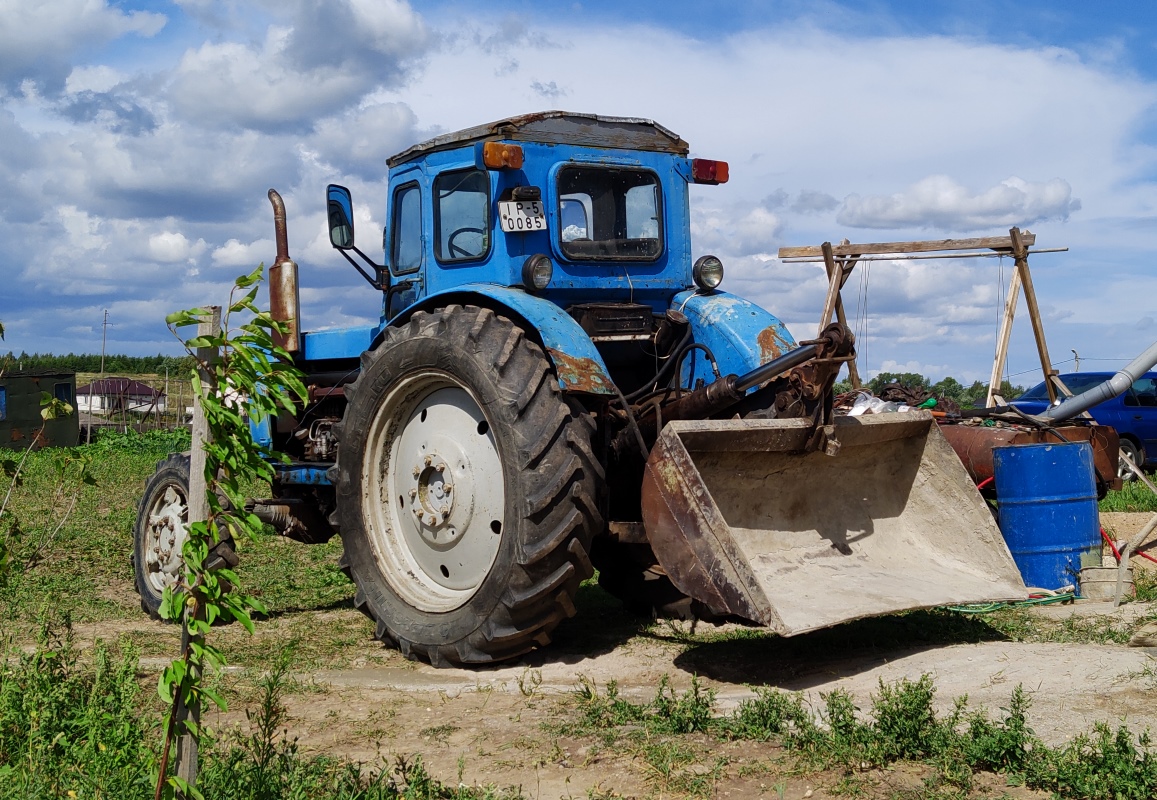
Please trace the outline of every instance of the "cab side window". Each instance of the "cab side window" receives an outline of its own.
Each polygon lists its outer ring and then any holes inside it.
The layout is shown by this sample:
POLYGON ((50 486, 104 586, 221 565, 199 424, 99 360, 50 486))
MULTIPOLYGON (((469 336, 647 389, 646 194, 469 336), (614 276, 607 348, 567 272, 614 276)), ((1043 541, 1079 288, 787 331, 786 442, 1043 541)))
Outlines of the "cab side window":
POLYGON ((435 226, 435 254, 439 262, 477 260, 485 257, 490 251, 490 213, 489 174, 481 169, 441 173, 434 182, 435 226))
POLYGON ((399 187, 394 193, 392 213, 392 229, 391 270, 396 276, 416 271, 422 264, 422 232, 419 184, 411 183, 399 187))

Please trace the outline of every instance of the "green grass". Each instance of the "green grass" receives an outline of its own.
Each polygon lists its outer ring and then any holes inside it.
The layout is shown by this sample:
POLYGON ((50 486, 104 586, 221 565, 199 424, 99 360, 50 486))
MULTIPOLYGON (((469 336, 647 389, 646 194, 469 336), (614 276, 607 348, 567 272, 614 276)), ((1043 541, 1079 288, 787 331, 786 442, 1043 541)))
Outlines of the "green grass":
POLYGON ((1124 484, 1120 491, 1110 491, 1099 504, 1100 511, 1113 512, 1143 512, 1150 511, 1157 512, 1157 496, 1138 479, 1124 484))
MULTIPOLYGON (((163 457, 188 447, 188 433, 163 431, 144 434, 105 434, 96 443, 73 449, 72 454, 91 457, 96 486, 66 486, 65 497, 76 491, 77 504, 39 563, 26 571, 15 574, 8 590, 0 594, 0 618, 30 631, 43 608, 68 613, 76 623, 93 623, 119 619, 142 620, 134 588, 130 558, 137 503, 145 482, 163 457)), ((268 536, 237 543, 243 562, 240 574, 246 588, 259 595, 274 615, 305 609, 341 608, 349 605, 354 589, 336 565, 340 544, 336 538, 325 545, 311 547, 268 536)), ((54 465, 65 451, 43 450, 30 455, 24 469, 24 485, 15 490, 12 510, 24 526, 26 548, 16 550, 14 562, 21 565, 30 549, 56 526, 62 507, 56 496, 58 481, 54 465)), ((254 486, 254 495, 265 495, 264 487, 254 486)), ((7 488, 0 478, 0 490, 7 488)))
MULTIPOLYGON (((33 653, 10 656, 0 663, 0 800, 35 800, 65 797, 140 799, 151 798, 159 761, 158 701, 153 694, 142 698, 137 679, 137 654, 131 646, 111 647, 99 644, 84 658, 74 646, 67 622, 44 626, 33 653)), ((304 755, 286 732, 287 717, 282 700, 293 652, 280 650, 273 670, 259 679, 255 702, 246 711, 249 728, 206 743, 201 749, 198 788, 208 798, 239 800, 478 800, 514 800, 523 796, 518 790, 493 786, 467 786, 459 778, 451 786, 431 776, 419 757, 369 765, 318 755, 304 755)))

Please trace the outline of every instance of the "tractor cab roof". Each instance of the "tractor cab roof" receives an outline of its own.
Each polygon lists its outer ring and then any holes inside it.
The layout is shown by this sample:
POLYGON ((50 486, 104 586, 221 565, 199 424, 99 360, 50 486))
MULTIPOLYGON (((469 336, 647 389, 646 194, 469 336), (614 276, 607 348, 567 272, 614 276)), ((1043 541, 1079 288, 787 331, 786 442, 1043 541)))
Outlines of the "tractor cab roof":
POLYGON ((612 117, 555 110, 517 116, 439 136, 411 147, 388 159, 387 164, 392 167, 417 159, 429 153, 460 148, 469 144, 488 141, 519 141, 615 149, 660 152, 686 156, 690 150, 688 144, 668 129, 648 119, 612 117))

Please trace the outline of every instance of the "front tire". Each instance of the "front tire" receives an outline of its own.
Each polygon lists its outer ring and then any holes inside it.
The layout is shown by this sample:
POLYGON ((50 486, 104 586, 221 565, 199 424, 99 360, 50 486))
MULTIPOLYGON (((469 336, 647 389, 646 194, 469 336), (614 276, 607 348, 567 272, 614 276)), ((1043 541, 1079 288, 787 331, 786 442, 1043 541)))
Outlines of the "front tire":
POLYGON ((426 658, 434 665, 489 662, 512 658, 545 643, 559 622, 575 613, 573 598, 581 581, 593 573, 588 553, 592 535, 603 525, 597 506, 604 474, 589 446, 594 422, 562 394, 545 355, 515 324, 485 308, 451 306, 431 313, 417 312, 405 327, 388 329, 382 345, 363 355, 360 378, 345 390, 349 403, 337 431, 341 443, 336 467, 337 507, 335 518, 345 548, 341 564, 358 588, 354 603, 376 621, 376 637, 395 644, 407 658, 426 658))
MULTIPOLYGON (((187 538, 190 459, 189 453, 176 453, 159 462, 154 473, 146 482, 144 494, 138 505, 138 515, 133 530, 134 546, 132 559, 135 584, 142 610, 155 619, 160 619, 159 610, 165 588, 178 586, 184 574, 182 548, 187 538)), ((210 568, 234 567, 238 562, 231 535, 226 534, 210 551, 206 566, 210 568)))

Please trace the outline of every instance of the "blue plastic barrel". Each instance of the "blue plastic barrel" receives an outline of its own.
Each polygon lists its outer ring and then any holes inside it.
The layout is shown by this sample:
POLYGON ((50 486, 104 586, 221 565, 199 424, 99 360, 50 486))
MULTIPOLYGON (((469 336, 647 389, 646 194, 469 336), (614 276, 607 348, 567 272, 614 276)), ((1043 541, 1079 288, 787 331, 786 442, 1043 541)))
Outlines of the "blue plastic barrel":
POLYGON ((995 481, 999 507, 999 526, 1026 585, 1054 590, 1067 585, 1077 585, 1081 566, 1100 565, 1100 532, 1092 448, 1087 442, 1059 444, 1027 444, 994 448, 995 481))

